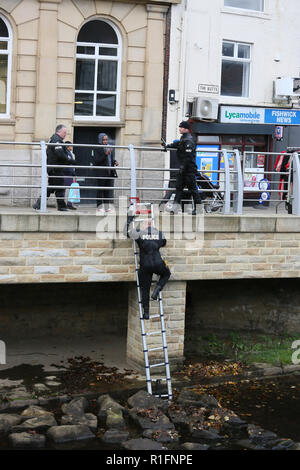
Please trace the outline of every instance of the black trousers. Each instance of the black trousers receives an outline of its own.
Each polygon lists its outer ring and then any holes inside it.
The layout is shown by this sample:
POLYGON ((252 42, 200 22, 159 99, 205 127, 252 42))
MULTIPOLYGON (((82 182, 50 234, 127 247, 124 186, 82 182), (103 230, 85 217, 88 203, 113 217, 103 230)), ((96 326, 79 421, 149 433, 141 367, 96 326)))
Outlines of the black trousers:
MULTIPOLYGON (((65 199, 64 201, 65 195, 65 189, 63 188, 47 188, 47 199, 53 193, 55 194, 58 208, 65 208, 66 206, 65 199)), ((57 178, 54 176, 49 176, 48 179, 48 183, 49 185, 58 186, 64 186, 64 179, 62 178, 57 178)))
POLYGON ((193 173, 188 173, 182 172, 184 173, 178 174, 176 181, 176 193, 174 202, 175 202, 179 204, 181 201, 184 195, 184 188, 187 187, 191 194, 193 198, 195 206, 197 204, 201 204, 201 197, 199 193, 198 188, 196 181, 196 175, 193 173))
POLYGON ((107 187, 107 189, 98 189, 97 192, 96 196, 97 200, 96 203, 98 208, 101 204, 105 205, 114 204, 114 189, 113 191, 114 184, 114 179, 106 179, 100 180, 102 179, 98 180, 98 185, 100 186, 107 187))
POLYGON ((164 261, 161 261, 161 263, 154 266, 149 267, 145 266, 141 266, 138 272, 139 282, 141 290, 142 304, 145 312, 149 312, 149 296, 153 274, 156 274, 160 276, 157 284, 162 290, 165 285, 170 277, 171 273, 164 261))

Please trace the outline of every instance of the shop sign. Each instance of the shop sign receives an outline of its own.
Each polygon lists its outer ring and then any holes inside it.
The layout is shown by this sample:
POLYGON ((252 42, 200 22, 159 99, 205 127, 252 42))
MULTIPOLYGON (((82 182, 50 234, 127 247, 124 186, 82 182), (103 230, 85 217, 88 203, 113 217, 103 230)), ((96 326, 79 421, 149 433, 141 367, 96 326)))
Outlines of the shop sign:
POLYGON ((264 108, 241 107, 227 106, 221 106, 221 115, 220 122, 227 123, 263 124, 286 125, 300 125, 300 110, 288 109, 264 108))
POLYGON ((219 94, 219 86, 217 85, 199 84, 198 85, 198 90, 199 92, 208 93, 219 94))

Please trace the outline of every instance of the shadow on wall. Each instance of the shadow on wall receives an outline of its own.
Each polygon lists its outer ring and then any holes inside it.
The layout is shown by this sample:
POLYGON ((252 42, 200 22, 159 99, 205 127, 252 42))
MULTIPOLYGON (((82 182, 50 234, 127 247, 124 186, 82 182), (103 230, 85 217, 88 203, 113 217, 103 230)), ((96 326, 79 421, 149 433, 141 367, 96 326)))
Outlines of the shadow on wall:
POLYGON ((128 286, 124 283, 48 283, 43 284, 0 285, 0 312, 1 340, 11 337, 18 338, 36 338, 45 336, 68 337, 99 333, 126 336, 127 332, 128 286))
POLYGON ((235 330, 246 332, 258 332, 278 335, 287 334, 300 334, 300 279, 292 278, 290 279, 257 279, 221 280, 189 281, 187 287, 186 322, 186 334, 200 334, 205 330, 230 331, 235 330))

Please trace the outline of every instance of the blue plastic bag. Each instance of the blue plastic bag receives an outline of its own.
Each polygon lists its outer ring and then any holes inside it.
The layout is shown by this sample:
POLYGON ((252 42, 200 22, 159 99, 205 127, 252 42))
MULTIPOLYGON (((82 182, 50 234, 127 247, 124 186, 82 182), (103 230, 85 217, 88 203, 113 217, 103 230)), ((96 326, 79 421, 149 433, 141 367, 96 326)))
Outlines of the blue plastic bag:
POLYGON ((73 182, 70 187, 69 193, 68 196, 68 202, 73 203, 80 203, 80 188, 78 183, 77 182, 73 182))

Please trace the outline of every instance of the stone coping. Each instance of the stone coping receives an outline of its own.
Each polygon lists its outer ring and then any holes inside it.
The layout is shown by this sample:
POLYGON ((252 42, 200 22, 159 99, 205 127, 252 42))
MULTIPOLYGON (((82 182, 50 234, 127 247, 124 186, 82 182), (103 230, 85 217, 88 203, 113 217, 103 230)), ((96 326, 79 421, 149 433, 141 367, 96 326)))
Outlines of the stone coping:
MULTIPOLYGON (((16 209, 10 211, 6 209, 5 211, 0 210, 0 232, 96 232, 98 224, 102 225, 104 231, 109 233, 114 231, 119 232, 118 227, 123 227, 125 222, 125 216, 120 216, 108 215, 104 217, 91 214, 77 213, 61 213, 52 211, 45 214, 19 209, 17 212, 16 209)), ((195 216, 190 218, 193 220, 193 231, 197 226, 202 228, 199 231, 207 233, 212 232, 222 232, 226 233, 230 232, 241 233, 257 232, 266 233, 300 233, 300 217, 288 215, 224 215, 220 214, 212 215, 200 216, 198 221, 195 216)), ((173 234, 175 224, 180 224, 181 215, 169 216, 168 214, 160 214, 160 221, 165 222, 170 217, 169 231, 173 234)))

